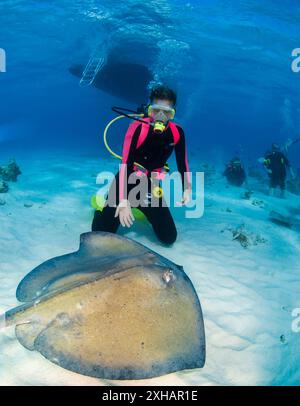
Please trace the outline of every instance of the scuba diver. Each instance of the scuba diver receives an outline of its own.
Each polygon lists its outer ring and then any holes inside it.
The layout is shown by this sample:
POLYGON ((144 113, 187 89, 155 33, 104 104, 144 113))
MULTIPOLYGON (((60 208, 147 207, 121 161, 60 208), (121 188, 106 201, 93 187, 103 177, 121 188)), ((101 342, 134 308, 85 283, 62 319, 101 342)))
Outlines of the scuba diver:
POLYGON ((131 227, 135 218, 132 212, 132 208, 137 207, 145 216, 151 224, 156 235, 160 241, 166 244, 173 244, 177 237, 177 230, 169 208, 164 200, 162 190, 159 186, 167 170, 166 163, 171 154, 175 151, 177 165, 182 181, 183 195, 180 205, 187 205, 190 200, 191 186, 184 131, 180 126, 171 121, 175 114, 176 96, 175 92, 167 87, 161 85, 152 89, 150 96, 150 103, 147 109, 148 117, 141 120, 135 119, 130 125, 124 139, 122 155, 122 164, 111 185, 102 211, 96 210, 92 224, 92 231, 103 231, 116 233, 120 224, 124 227, 131 227), (130 194, 134 187, 132 179, 136 183, 143 181, 146 185, 134 199, 130 194))
POLYGON ((229 184, 240 187, 241 186, 245 183, 247 183, 246 173, 242 165, 240 158, 236 157, 234 157, 226 166, 226 168, 224 172, 223 171, 223 176, 225 176, 229 184))
POLYGON ((273 143, 270 151, 267 152, 264 157, 259 159, 259 162, 263 163, 264 166, 268 174, 270 179, 269 190, 269 195, 273 196, 276 188, 279 187, 281 191, 280 197, 284 198, 286 186, 287 168, 290 170, 292 177, 294 176, 291 166, 287 157, 281 150, 279 144, 273 143))

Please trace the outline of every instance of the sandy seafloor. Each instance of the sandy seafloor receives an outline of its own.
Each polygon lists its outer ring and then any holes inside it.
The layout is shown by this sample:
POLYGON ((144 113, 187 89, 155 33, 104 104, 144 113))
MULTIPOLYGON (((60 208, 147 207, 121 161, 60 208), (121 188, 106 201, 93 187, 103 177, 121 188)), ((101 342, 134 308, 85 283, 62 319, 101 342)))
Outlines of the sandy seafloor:
MULTIPOLYGON (((129 237, 135 239, 184 267, 199 295, 204 315, 207 341, 207 360, 204 369, 180 372, 143 381, 106 381, 79 375, 56 366, 37 353, 26 350, 16 340, 13 327, 2 329, 0 333, 0 385, 230 385, 300 384, 300 335, 292 332, 291 328, 293 308, 300 307, 300 230, 286 228, 272 223, 267 219, 271 209, 300 209, 300 197, 289 194, 285 200, 267 197, 263 184, 250 177, 250 184, 255 191, 250 200, 241 199, 242 189, 228 186, 220 174, 207 177, 205 188, 205 213, 201 219, 185 219, 183 209, 176 209, 175 216, 179 234, 177 241, 173 248, 162 246, 154 237, 149 226, 140 222, 125 234, 129 237), (245 224, 245 230, 267 240, 244 249, 228 229, 237 227, 245 224), (258 206, 252 203, 258 199, 258 206)), ((95 181, 96 174, 102 169, 116 169, 116 161, 108 159, 104 162, 95 156, 55 154, 33 156, 17 159, 23 173, 17 183, 10 183, 10 193, 0 195, 6 202, 0 209, 0 313, 16 305, 15 291, 19 281, 34 267, 49 258, 77 250, 80 233, 89 231, 92 217, 92 210, 89 204, 90 197, 97 188, 95 181)), ((193 158, 191 169, 196 169, 200 163, 193 158)))

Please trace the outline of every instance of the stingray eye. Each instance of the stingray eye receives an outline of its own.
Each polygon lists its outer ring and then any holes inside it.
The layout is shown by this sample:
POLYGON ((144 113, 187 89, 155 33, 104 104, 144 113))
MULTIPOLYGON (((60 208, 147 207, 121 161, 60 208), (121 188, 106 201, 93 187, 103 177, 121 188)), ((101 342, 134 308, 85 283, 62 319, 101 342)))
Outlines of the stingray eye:
POLYGON ((162 278, 166 284, 170 284, 169 283, 174 281, 175 279, 175 278, 174 274, 172 270, 168 270, 164 271, 164 272, 162 276, 162 278))

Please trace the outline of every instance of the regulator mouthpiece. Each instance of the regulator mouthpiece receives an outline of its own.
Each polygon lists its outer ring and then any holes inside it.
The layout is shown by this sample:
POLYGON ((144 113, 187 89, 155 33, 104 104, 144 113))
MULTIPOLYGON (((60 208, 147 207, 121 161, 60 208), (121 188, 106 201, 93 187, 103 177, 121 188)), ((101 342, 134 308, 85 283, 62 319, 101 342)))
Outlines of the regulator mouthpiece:
POLYGON ((161 134, 162 133, 165 131, 166 126, 163 122, 159 121, 156 121, 154 124, 154 132, 157 133, 161 134))

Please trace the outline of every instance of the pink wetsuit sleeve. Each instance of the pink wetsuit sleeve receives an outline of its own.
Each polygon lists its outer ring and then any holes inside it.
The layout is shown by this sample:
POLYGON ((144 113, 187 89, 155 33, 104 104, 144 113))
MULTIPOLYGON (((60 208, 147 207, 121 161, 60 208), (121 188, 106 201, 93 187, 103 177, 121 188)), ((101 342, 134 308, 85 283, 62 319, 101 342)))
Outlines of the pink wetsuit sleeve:
POLYGON ((128 177, 128 173, 133 169, 134 159, 134 153, 136 149, 138 136, 140 132, 141 124, 135 120, 129 127, 126 133, 123 145, 122 156, 122 162, 119 174, 119 199, 120 201, 125 198, 125 185, 127 182, 128 177))
POLYGON ((184 133, 182 129, 183 128, 179 128, 180 138, 175 147, 176 160, 177 164, 178 171, 179 171, 181 175, 182 181, 183 190, 184 190, 191 187, 191 179, 189 167, 187 151, 184 133))

